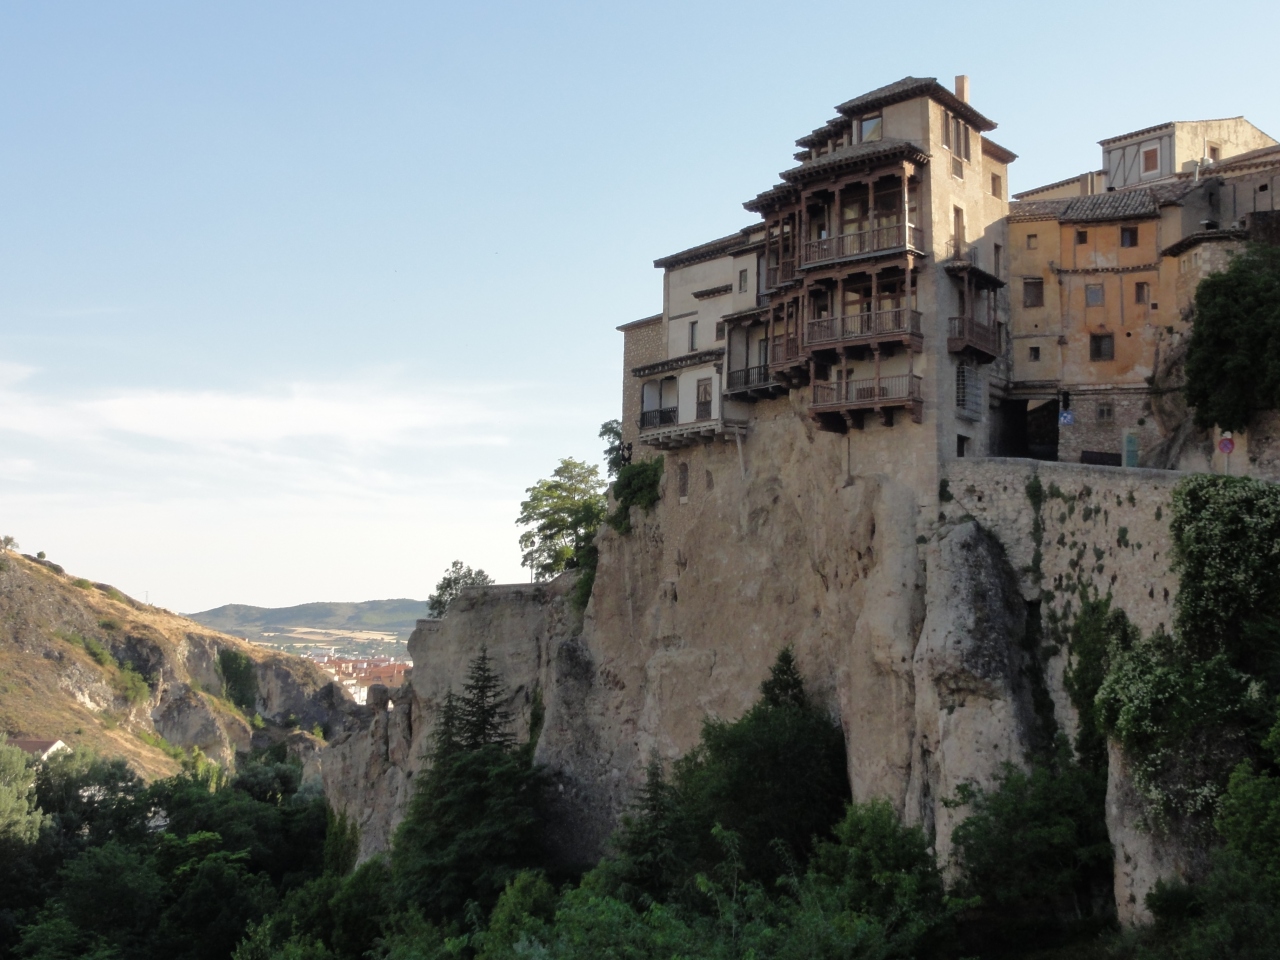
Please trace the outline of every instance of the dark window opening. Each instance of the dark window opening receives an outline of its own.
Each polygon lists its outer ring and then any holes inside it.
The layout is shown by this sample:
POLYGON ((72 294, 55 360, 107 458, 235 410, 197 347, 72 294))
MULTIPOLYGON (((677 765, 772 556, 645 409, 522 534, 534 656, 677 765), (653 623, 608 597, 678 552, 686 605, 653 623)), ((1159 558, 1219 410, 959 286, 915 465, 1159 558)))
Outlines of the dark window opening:
POLYGON ((1135 285, 1135 303, 1140 304, 1148 303, 1150 298, 1150 287, 1148 282, 1137 282, 1135 285))
POLYGON ((1097 406, 1097 420, 1100 422, 1111 422, 1114 418, 1114 410, 1112 404, 1108 402, 1099 402, 1097 406))
POLYGON ((1120 453, 1114 453, 1086 450, 1081 452, 1080 457, 1081 464, 1111 466, 1122 467, 1122 458, 1120 453))
POLYGON ((991 174, 991 194, 998 199, 1003 199, 1002 184, 1002 177, 998 174, 991 174))
POLYGON ((748 288, 748 270, 744 269, 739 271, 738 280, 738 292, 747 292, 748 288))
POLYGON ((1041 348, 1038 346, 1033 346, 1029 348, 1029 360, 1032 362, 1039 362, 1041 358, 1041 348))
POLYGON ((958 458, 962 458, 966 456, 970 438, 963 435, 957 435, 957 450, 956 454, 958 458))
POLYGON ((1090 335, 1090 361, 1109 361, 1114 360, 1114 336, 1109 334, 1099 335, 1090 335))
POLYGON ((1078 245, 1083 245, 1088 243, 1088 230, 1077 230, 1075 236, 1075 243, 1078 245))
POLYGON ((1037 278, 1025 278, 1023 282, 1023 307, 1042 307, 1044 303, 1044 280, 1037 278))
POLYGON ((1026 238, 1026 248, 1029 249, 1038 249, 1038 234, 1028 234, 1026 238))
POLYGON ((1086 307, 1099 307, 1104 305, 1104 288, 1102 284, 1086 284, 1086 307))
POLYGON ((715 339, 718 341, 725 339, 725 321, 717 321, 715 327, 715 339))
POLYGON ((1138 227, 1122 227, 1120 233, 1120 243, 1121 247, 1131 248, 1138 246, 1138 227))
POLYGON ((692 352, 697 349, 697 335, 698 321, 690 321, 688 333, 688 350, 692 352))

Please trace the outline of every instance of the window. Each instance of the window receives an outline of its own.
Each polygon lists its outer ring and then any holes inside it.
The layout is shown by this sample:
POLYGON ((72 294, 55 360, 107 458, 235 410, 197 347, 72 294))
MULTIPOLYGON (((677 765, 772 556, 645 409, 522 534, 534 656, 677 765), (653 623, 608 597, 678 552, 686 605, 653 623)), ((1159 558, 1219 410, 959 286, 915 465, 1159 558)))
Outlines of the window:
POLYGON ((1219 161, 1221 156, 1221 151, 1219 146, 1215 145, 1210 145, 1208 148, 1208 158, 1210 161, 1215 163, 1219 161))
POLYGON ((1023 307, 1044 307, 1044 280, 1039 278, 1023 278, 1023 307))
POLYGON ((760 366, 767 366, 769 362, 769 343, 767 338, 763 338, 757 342, 757 364, 760 366))
POLYGON ((955 255, 958 257, 962 251, 962 248, 965 241, 965 218, 963 209, 959 207, 953 207, 953 241, 955 245, 955 255))
POLYGON ((685 462, 680 462, 678 469, 678 495, 682 503, 687 501, 689 493, 689 475, 688 464, 685 462))
POLYGON ((1085 290, 1087 307, 1100 307, 1104 305, 1104 288, 1102 284, 1087 284, 1085 290))
POLYGON ((715 325, 715 338, 717 342, 725 339, 725 321, 717 321, 715 325))
POLYGON ((968 419, 980 419, 981 413, 982 385, 975 368, 969 362, 961 360, 956 367, 955 393, 957 414, 968 419))
POLYGON ((1002 186, 1002 179, 1000 175, 996 174, 991 174, 991 192, 993 196, 999 199, 1003 199, 1002 186))
POLYGON ((1131 248, 1138 246, 1138 228, 1135 226, 1131 227, 1122 227, 1120 231, 1120 243, 1121 247, 1131 248))
POLYGON ((883 131, 883 124, 881 115, 876 115, 862 118, 859 124, 859 142, 867 142, 878 141, 882 139, 883 131))
POLYGON ((712 378, 703 378, 696 381, 696 419, 701 420, 711 419, 712 414, 712 378))
POLYGON ((1145 304, 1149 302, 1150 296, 1150 287, 1148 282, 1137 282, 1134 287, 1135 293, 1134 303, 1139 304, 1145 304))
POLYGON ((1002 257, 1003 249, 1001 244, 993 244, 993 272, 996 277, 1000 277, 1002 273, 1002 257))
POLYGON ((1114 418, 1114 413, 1112 403, 1103 401, 1098 403, 1096 410, 1096 414, 1098 422, 1112 422, 1114 418))
POLYGON ((1159 172, 1159 150, 1158 145, 1142 149, 1141 158, 1142 172, 1144 175, 1159 172))
POLYGON ((1114 359, 1114 336, 1109 334, 1090 335, 1090 361, 1110 361, 1114 359))
POLYGON ((744 269, 739 271, 738 278, 738 292, 743 293, 748 292, 748 270, 744 269))
POLYGON ((1029 349, 1029 362, 1039 362, 1041 358, 1041 348, 1038 346, 1031 346, 1029 349))
POLYGON ((1033 250, 1038 248, 1038 234, 1028 234, 1026 238, 1026 249, 1033 250))
POLYGON ((1075 243, 1078 245, 1084 245, 1088 243, 1088 230, 1077 230, 1075 236, 1075 243))
POLYGON ((957 452, 956 454, 958 458, 964 458, 966 455, 970 438, 966 436, 957 434, 957 452))
POLYGON ((697 335, 698 321, 690 321, 688 327, 688 350, 692 352, 697 349, 697 335))

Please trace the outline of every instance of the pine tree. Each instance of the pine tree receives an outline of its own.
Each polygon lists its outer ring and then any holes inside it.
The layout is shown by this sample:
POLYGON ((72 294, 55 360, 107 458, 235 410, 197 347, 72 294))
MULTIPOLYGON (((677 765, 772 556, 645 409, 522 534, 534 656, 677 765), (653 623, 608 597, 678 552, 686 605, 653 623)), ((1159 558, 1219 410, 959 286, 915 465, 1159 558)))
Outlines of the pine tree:
POLYGON ((436 729, 433 734, 432 762, 436 764, 457 753, 461 748, 460 725, 460 704, 457 695, 450 689, 445 695, 436 729))
POLYGON ((501 705, 506 696, 501 679, 494 670, 486 648, 482 647, 478 656, 471 661, 463 696, 457 704, 458 738, 463 749, 472 750, 491 744, 507 747, 514 743, 514 737, 510 730, 511 714, 501 705))
POLYGON ((792 647, 788 646, 781 651, 770 671, 770 676, 760 685, 764 703, 771 707, 791 706, 805 710, 809 706, 803 682, 797 667, 792 647))

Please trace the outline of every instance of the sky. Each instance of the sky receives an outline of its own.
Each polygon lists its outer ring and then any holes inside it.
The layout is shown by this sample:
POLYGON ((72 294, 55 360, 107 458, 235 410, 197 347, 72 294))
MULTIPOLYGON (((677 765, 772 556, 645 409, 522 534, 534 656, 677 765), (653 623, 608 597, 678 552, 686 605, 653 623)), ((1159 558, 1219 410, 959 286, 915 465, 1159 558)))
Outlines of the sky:
POLYGON ((661 310, 661 277, 651 260, 739 229, 755 219, 741 207, 792 164, 793 140, 834 116, 833 105, 904 76, 971 77, 971 103, 1000 126, 990 136, 1021 156, 1009 173, 1012 192, 1098 167, 1098 139, 1170 120, 1242 115, 1280 137, 1280 98, 1261 43, 1280 29, 1280 4, 1244 1, 1216 13, 1202 4, 854 3, 577 3, 75 2, 0 3, 0 530, 69 569, 173 610, 427 596, 452 559, 484 568, 501 582, 524 581, 515 521, 525 490, 567 457, 600 462, 599 424, 620 414, 622 338, 615 326, 661 310))

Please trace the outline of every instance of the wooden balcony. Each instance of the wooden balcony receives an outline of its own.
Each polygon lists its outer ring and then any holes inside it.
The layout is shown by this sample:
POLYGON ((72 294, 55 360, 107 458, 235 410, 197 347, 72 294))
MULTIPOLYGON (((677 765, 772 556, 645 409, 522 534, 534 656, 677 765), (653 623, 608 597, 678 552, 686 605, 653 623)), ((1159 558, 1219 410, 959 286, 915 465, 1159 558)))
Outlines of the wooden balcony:
POLYGON ((784 283, 790 282, 795 278, 796 266, 794 259, 784 259, 778 265, 767 267, 766 272, 766 288, 775 289, 784 283))
POLYGON ((995 325, 970 318, 951 317, 949 323, 947 347, 950 353, 971 355, 978 363, 987 363, 995 360, 1000 355, 999 334, 998 329, 995 325))
POLYGON ((776 367, 789 366, 799 361, 801 354, 800 343, 797 336, 775 335, 772 339, 770 346, 770 367, 776 367))
POLYGON ((823 263, 859 258, 887 251, 910 249, 923 252, 923 232, 919 227, 898 225, 876 228, 805 242, 802 248, 802 263, 806 267, 823 263))
POLYGON ((859 346, 891 342, 902 342, 918 353, 922 348, 921 315, 918 311, 903 309, 892 309, 866 313, 829 317, 809 321, 806 330, 805 347, 810 354, 850 346, 859 346))
POLYGON ((678 407, 673 407, 642 411, 639 424, 641 430, 649 429, 672 425, 678 423, 678 407))
POLYGON ((786 392, 787 388, 773 378, 770 366, 766 364, 728 371, 725 380, 725 395, 733 398, 750 400, 772 397, 786 392))
POLYGON ((922 389, 922 377, 910 373, 838 382, 814 382, 809 414, 827 429, 846 429, 850 426, 861 430, 863 414, 869 410, 879 412, 888 426, 892 424, 893 409, 905 408, 914 422, 921 423, 923 410, 922 389))

